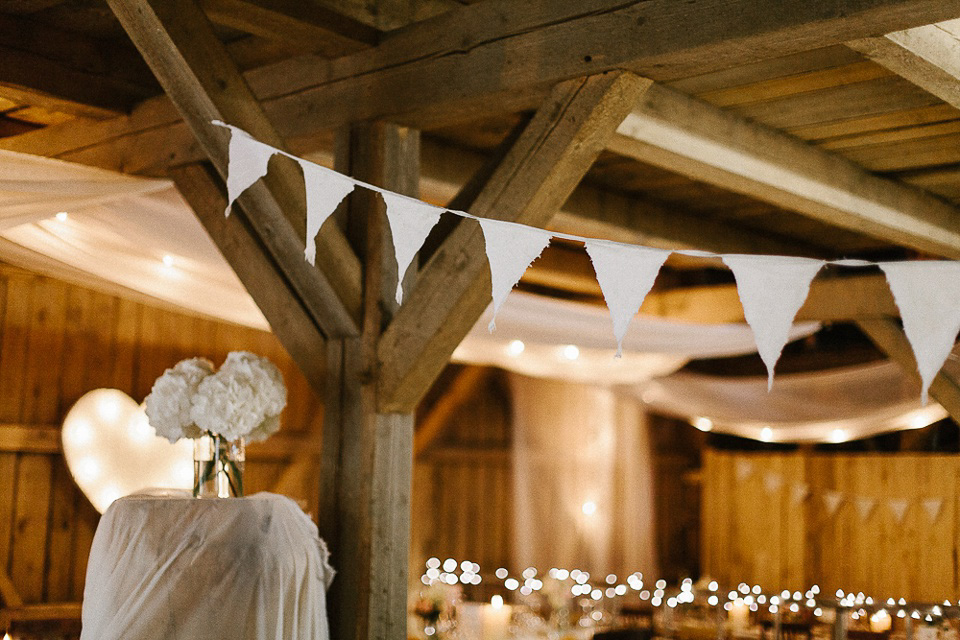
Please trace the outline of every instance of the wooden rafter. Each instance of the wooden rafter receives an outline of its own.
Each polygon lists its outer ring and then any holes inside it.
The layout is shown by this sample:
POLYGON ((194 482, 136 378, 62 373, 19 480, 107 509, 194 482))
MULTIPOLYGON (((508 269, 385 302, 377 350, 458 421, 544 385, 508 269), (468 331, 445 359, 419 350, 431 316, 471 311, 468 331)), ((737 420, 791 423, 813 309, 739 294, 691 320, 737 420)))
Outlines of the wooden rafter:
POLYGON ((201 0, 201 8, 214 22, 280 42, 302 52, 315 52, 326 57, 334 57, 356 52, 374 46, 379 41, 379 32, 370 26, 320 4, 303 2, 298 0, 201 0))
MULTIPOLYGON (((880 350, 886 353, 890 359, 898 363, 904 372, 920 384, 916 361, 911 346, 898 322, 893 319, 876 318, 857 322, 860 328, 880 350)), ((937 400, 949 414, 954 421, 960 423, 960 381, 951 373, 944 369, 939 372, 931 384, 929 391, 931 397, 937 400)))
MULTIPOLYGON (((211 124, 211 120, 223 120, 244 128, 261 140, 278 148, 285 147, 283 141, 266 117, 204 15, 194 0, 111 0, 110 6, 221 175, 227 175, 229 133, 211 124)), ((317 270, 303 260, 305 217, 302 201, 302 178, 294 162, 277 162, 267 177, 246 191, 239 201, 249 221, 273 259, 297 293, 297 297, 327 335, 356 335, 360 308, 360 263, 335 225, 328 225, 317 238, 317 270)))
POLYGON ((413 453, 415 458, 421 455, 430 448, 431 444, 436 440, 455 413, 470 397, 480 384, 489 374, 490 370, 483 367, 467 366, 458 373, 445 392, 417 426, 414 435, 413 453))
POLYGON ((199 165, 189 165, 172 171, 171 175, 177 187, 246 289, 265 316, 273 331, 309 381, 314 389, 323 389, 323 334, 299 299, 297 293, 278 271, 272 258, 243 216, 234 214, 228 218, 222 214, 227 200, 210 168, 199 165))
MULTIPOLYGON (((617 125, 651 83, 630 74, 612 73, 562 83, 553 90, 468 210, 476 215, 542 226, 555 214, 599 154, 617 125)), ((385 410, 412 410, 490 300, 490 276, 485 257, 481 230, 477 224, 460 224, 433 255, 419 274, 418 283, 380 340, 379 353, 381 364, 381 408, 385 410)))
POLYGON ((916 85, 928 91, 955 107, 960 108, 960 20, 953 20, 946 23, 921 26, 883 36, 857 40, 846 43, 850 47, 916 85))
POLYGON ((784 207, 830 224, 951 258, 960 258, 960 228, 956 224, 960 209, 930 195, 892 180, 878 177, 839 156, 823 151, 781 132, 750 121, 660 85, 654 85, 644 96, 636 110, 627 117, 610 143, 611 150, 720 187, 784 207))

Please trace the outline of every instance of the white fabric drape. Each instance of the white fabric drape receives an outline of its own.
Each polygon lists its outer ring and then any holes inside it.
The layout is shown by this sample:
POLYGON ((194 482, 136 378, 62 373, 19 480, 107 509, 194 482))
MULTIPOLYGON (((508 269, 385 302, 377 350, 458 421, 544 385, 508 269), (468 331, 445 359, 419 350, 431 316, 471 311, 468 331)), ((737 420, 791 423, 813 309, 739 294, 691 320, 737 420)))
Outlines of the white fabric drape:
POLYGON ((514 438, 514 559, 516 566, 581 568, 595 575, 639 571, 647 575, 656 575, 651 451, 644 414, 638 403, 598 387, 512 375, 514 438))
POLYGON ((812 442, 846 441, 898 429, 923 427, 945 417, 947 412, 938 404, 924 406, 918 396, 916 383, 906 377, 895 362, 883 362, 808 374, 780 374, 771 393, 767 391, 766 379, 758 376, 734 378, 682 373, 675 374, 631 389, 654 410, 683 418, 706 417, 712 421, 714 430, 750 438, 786 442, 812 442))

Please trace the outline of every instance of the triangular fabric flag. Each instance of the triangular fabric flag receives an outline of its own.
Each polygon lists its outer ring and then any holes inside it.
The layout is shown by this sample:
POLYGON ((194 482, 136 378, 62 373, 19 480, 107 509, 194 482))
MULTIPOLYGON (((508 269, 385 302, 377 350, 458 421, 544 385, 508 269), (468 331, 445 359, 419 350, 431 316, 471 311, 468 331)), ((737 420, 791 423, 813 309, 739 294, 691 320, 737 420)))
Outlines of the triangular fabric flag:
POLYGON ((944 501, 942 498, 930 498, 922 500, 922 504, 929 517, 931 524, 937 521, 940 514, 944 501))
POLYGON ((519 224, 489 219, 481 218, 478 220, 483 232, 491 276, 492 295, 494 311, 488 328, 492 332, 495 328, 496 315, 507 296, 529 266, 542 252, 550 242, 552 234, 544 230, 519 224))
POLYGON ((396 294, 396 300, 398 304, 402 303, 402 281, 405 273, 430 232, 437 223, 444 210, 414 199, 393 193, 382 192, 381 194, 386 204, 386 212, 391 231, 394 247, 398 278, 396 294))
POLYGON ((724 255, 721 260, 733 271, 746 321, 752 329, 759 353, 768 371, 768 390, 772 388, 775 365, 788 338, 790 328, 797 313, 807 297, 812 279, 825 263, 819 260, 773 256, 747 255, 724 255))
POLYGON ((306 238, 305 259, 315 265, 316 255, 316 237, 323 224, 346 196, 354 190, 355 184, 352 180, 336 172, 304 160, 299 160, 304 178, 306 198, 306 238))
POLYGON ((843 493, 831 490, 823 492, 822 498, 825 507, 829 516, 833 516, 837 511, 844 499, 843 493))
POLYGON ((777 492, 781 489, 783 482, 783 478, 781 474, 773 472, 764 473, 763 482, 765 491, 769 494, 773 494, 777 492))
POLYGON ((247 188, 267 173, 269 160, 278 150, 254 139, 246 132, 239 128, 224 124, 231 132, 229 147, 228 175, 226 180, 227 192, 227 206, 225 210, 225 216, 229 216, 234 202, 247 188))
POLYGON ((809 495, 810 490, 807 484, 794 484, 791 489, 791 500, 793 504, 798 505, 804 501, 809 495))
POLYGON ((902 523, 909 506, 909 501, 905 499, 888 499, 887 504, 888 508, 898 524, 902 523))
POLYGON ((948 261, 913 261, 909 262, 880 263, 880 267, 884 272, 902 318, 904 330, 914 353, 922 383, 921 393, 923 402, 927 402, 928 389, 950 352, 960 328, 960 263, 948 261))
POLYGON ((875 508, 877 501, 875 498, 867 497, 858 497, 855 502, 857 511, 860 517, 861 521, 866 522, 875 508))
POLYGON ((645 297, 652 287, 663 264, 672 251, 641 247, 597 240, 586 240, 584 244, 592 263, 612 320, 614 335, 617 341, 616 357, 621 357, 623 340, 631 320, 637 313, 645 297))
POLYGON ((753 463, 748 460, 736 460, 735 467, 735 474, 738 482, 744 482, 753 472, 753 463))

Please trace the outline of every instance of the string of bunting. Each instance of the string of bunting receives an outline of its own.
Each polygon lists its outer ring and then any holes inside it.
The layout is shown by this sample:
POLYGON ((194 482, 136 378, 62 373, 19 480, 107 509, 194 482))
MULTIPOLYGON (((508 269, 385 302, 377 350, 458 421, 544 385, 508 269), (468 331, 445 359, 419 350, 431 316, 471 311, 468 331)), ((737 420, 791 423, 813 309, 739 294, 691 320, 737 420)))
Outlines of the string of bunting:
MULTIPOLYGON (((854 495, 833 489, 826 489, 818 493, 827 514, 831 517, 837 513, 843 504, 848 503, 853 505, 862 522, 867 522, 880 502, 878 498, 870 496, 854 495)), ((760 474, 760 481, 765 492, 771 496, 779 494, 786 484, 783 474, 771 471, 760 474)), ((889 498, 883 501, 897 524, 902 524, 912 502, 905 498, 889 498)), ((928 517, 931 524, 935 523, 941 514, 944 501, 943 497, 927 497, 918 500, 928 517)), ((799 505, 812 496, 813 492, 810 486, 804 483, 793 483, 789 485, 789 498, 794 505, 799 505)), ((755 470, 751 460, 736 460, 735 471, 737 483, 744 485, 754 474, 755 470)))
MULTIPOLYGON (((306 260, 315 264, 317 233, 342 200, 358 186, 376 192, 384 199, 399 274, 404 274, 443 212, 477 221, 482 229, 491 275, 494 314, 489 326, 494 331, 496 314, 511 290, 554 237, 583 243, 591 260, 611 316, 619 358, 628 325, 652 287, 663 264, 672 253, 720 260, 733 272, 746 321, 752 329, 759 354, 768 370, 768 388, 772 388, 774 370, 796 315, 806 299, 813 279, 826 264, 846 268, 879 267, 884 273, 901 314, 905 332, 915 355, 922 383, 921 396, 926 403, 928 388, 949 354, 960 327, 960 261, 875 262, 855 259, 828 260, 770 255, 722 254, 697 250, 665 250, 545 230, 517 223, 480 217, 461 211, 438 207, 353 178, 288 153, 254 139, 244 130, 218 121, 212 124, 230 129, 227 216, 240 194, 267 173, 270 158, 277 153, 297 161, 302 169, 306 188, 306 260)), ((398 303, 402 301, 402 284, 397 285, 396 296, 398 303)))

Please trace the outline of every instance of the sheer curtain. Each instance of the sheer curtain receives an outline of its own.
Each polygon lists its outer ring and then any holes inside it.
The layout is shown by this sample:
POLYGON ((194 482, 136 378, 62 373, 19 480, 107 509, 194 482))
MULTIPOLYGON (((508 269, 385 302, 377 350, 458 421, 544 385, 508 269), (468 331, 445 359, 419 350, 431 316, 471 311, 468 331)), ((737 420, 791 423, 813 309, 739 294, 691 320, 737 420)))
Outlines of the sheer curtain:
POLYGON ((656 576, 651 452, 645 416, 638 401, 614 394, 610 389, 567 382, 510 375, 514 417, 514 562, 518 568, 535 567, 542 572, 552 567, 579 568, 598 576, 613 572, 620 576, 637 571, 656 576))

